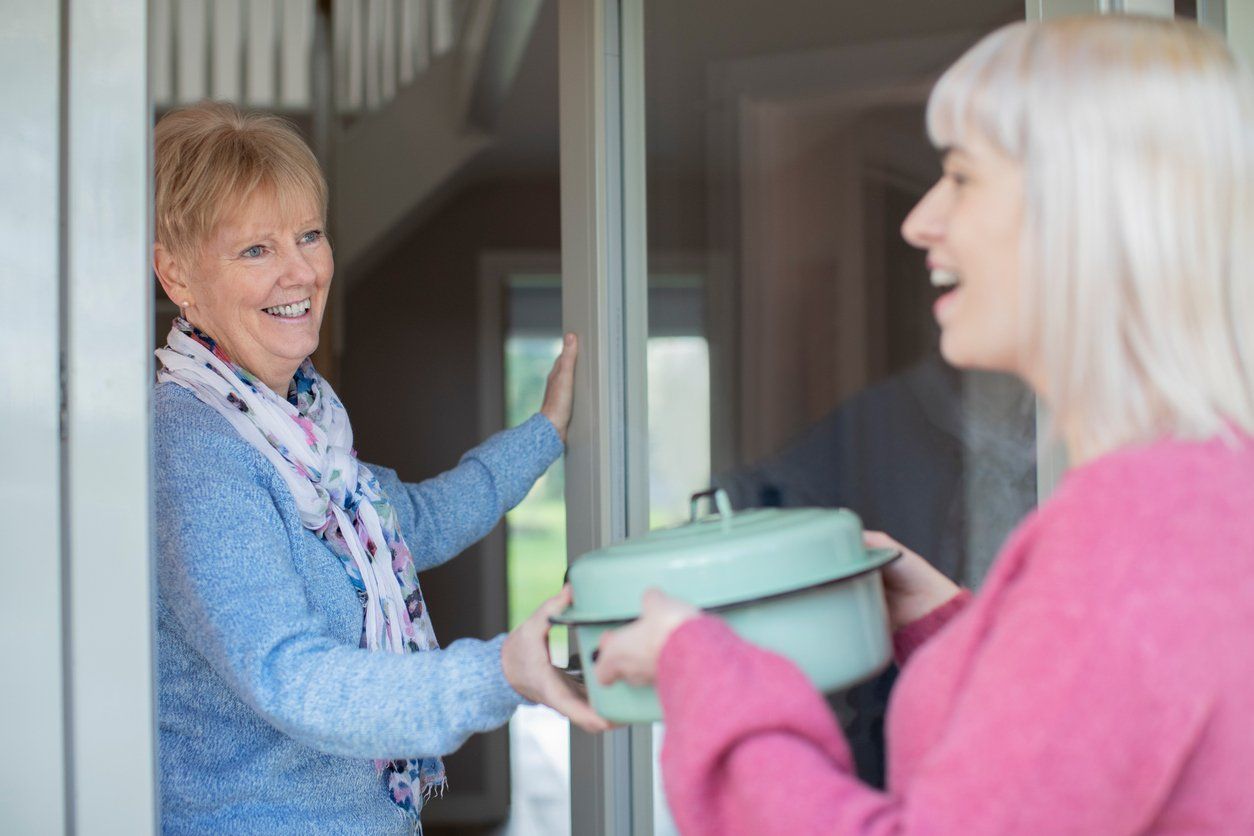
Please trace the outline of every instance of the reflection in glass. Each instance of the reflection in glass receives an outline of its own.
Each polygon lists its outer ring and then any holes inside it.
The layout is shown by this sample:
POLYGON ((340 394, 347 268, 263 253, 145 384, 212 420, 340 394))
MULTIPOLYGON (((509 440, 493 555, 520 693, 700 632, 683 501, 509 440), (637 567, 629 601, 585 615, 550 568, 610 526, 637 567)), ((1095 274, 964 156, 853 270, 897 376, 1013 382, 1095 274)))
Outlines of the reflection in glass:
MULTIPOLYGON (((671 291, 659 277, 676 258, 698 266, 703 303, 700 329, 708 354, 708 389, 694 384, 679 395, 709 411, 709 474, 660 475, 672 456, 669 426, 650 415, 651 509, 654 526, 676 521, 679 498, 713 483, 727 489, 735 506, 851 507, 869 528, 887 531, 963 584, 978 587, 1004 537, 1035 503, 1035 402, 1021 385, 1003 376, 955 371, 940 359, 924 256, 901 241, 900 222, 939 174, 938 158, 924 134, 925 99, 938 73, 985 32, 1023 16, 1022 0, 981 0, 969 3, 836 4, 811 0, 771 3, 645 0, 645 61, 651 338, 668 325, 653 317, 660 297, 671 291)), ((882 782, 882 722, 893 673, 830 698, 849 736, 863 779, 882 782)), ((655 832, 675 832, 660 801, 655 832)))
POLYGON ((658 528, 686 522, 689 516, 690 485, 707 483, 710 473, 709 444, 710 434, 708 345, 701 336, 652 337, 647 344, 648 382, 650 497, 650 528, 658 528))

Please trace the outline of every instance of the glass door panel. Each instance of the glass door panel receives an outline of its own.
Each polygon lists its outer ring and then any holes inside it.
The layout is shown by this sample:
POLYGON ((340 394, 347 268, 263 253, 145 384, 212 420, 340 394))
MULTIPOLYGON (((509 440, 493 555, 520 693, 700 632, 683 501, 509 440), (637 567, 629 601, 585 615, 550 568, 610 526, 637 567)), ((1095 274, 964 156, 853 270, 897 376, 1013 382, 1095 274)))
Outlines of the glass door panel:
MULTIPOLYGON (((705 292, 701 273, 691 269, 656 274, 649 314, 653 327, 647 341, 651 523, 654 527, 677 524, 687 519, 689 484, 703 484, 709 480, 709 356, 704 330, 705 292)), ((501 836, 559 836, 570 831, 569 724, 546 706, 521 706, 510 723, 512 810, 501 836)), ((535 412, 542 400, 547 375, 561 348, 561 289, 558 275, 510 271, 504 280, 503 366, 504 417, 508 426, 517 425, 535 412)), ((525 499, 507 514, 505 542, 510 629, 514 627, 561 586, 566 568, 565 466, 559 461, 537 483, 525 499)), ((556 665, 566 664, 568 636, 564 628, 553 628, 549 651, 556 665)))
MULTIPOLYGON (((924 256, 900 240, 900 222, 939 174, 938 158, 926 139, 923 115, 927 95, 938 74, 983 33, 1024 16, 1023 0, 983 0, 961 4, 877 4, 790 0, 775 3, 644 0, 650 315, 650 520, 654 527, 682 520, 687 496, 712 484, 727 489, 735 506, 815 506, 852 508, 868 528, 887 531, 961 583, 978 587, 1007 532, 1034 506, 1036 494, 1035 404, 1024 386, 1000 375, 956 371, 940 359, 924 256), (698 267, 688 272, 688 287, 698 287, 702 305, 682 343, 663 351, 656 338, 675 339, 674 323, 657 312, 674 291, 668 263, 678 258, 698 267)), ((882 782, 882 720, 893 673, 830 699, 851 739, 863 778, 882 782)), ((655 833, 674 833, 659 796, 655 833)))
MULTIPOLYGON (((525 273, 503 263, 499 286, 484 287, 485 295, 502 303, 501 358, 504 425, 516 426, 534 414, 542 403, 547 377, 561 349, 561 279, 555 272, 525 273)), ((563 716, 544 705, 521 706, 509 723, 511 790, 509 821, 499 831, 500 836, 563 836, 570 833, 570 796, 569 725, 563 716)), ((559 460, 541 477, 523 501, 507 513, 504 540, 509 629, 513 629, 561 586, 566 568, 566 516, 564 499, 565 463, 559 460)), ((567 664, 566 629, 556 627, 550 635, 550 653, 556 665, 567 664)))

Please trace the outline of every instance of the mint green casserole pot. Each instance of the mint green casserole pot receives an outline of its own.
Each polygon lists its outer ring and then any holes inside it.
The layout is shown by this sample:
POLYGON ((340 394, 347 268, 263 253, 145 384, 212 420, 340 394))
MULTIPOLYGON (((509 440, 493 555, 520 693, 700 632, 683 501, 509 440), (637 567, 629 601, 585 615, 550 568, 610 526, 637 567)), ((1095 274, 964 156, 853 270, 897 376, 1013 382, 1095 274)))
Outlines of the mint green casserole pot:
POLYGON ((573 591, 573 605, 550 620, 573 628, 592 706, 606 719, 619 723, 642 723, 663 719, 654 689, 620 682, 606 688, 595 679, 593 655, 603 633, 637 618, 644 590, 654 586, 715 614, 746 640, 792 659, 823 692, 844 689, 877 675, 891 659, 891 644, 880 569, 900 555, 897 551, 863 547, 861 520, 845 509, 757 509, 733 513, 727 495, 718 489, 693 496, 691 522, 588 553, 571 565, 568 575, 573 591), (698 518, 699 500, 713 494, 718 515, 698 518))

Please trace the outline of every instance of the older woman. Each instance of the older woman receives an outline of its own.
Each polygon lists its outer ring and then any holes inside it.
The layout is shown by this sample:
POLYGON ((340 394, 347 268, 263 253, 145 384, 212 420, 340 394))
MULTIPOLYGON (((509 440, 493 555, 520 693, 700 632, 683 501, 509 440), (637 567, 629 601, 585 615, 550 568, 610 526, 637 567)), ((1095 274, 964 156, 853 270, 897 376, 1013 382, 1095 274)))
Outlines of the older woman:
POLYGON ((605 727, 548 662, 545 646, 546 616, 568 600, 557 596, 510 636, 438 647, 416 574, 446 561, 488 532, 560 454, 569 418, 576 343, 570 334, 551 376, 540 415, 468 452, 456 468, 426 483, 403 484, 392 470, 358 462, 345 406, 311 364, 333 272, 332 248, 325 234, 326 186, 312 153, 287 124, 271 116, 243 115, 228 105, 207 104, 169 114, 156 127, 156 272, 164 290, 182 310, 163 349, 155 396, 155 468, 157 505, 160 762, 164 831, 195 833, 404 833, 417 831, 422 800, 446 784, 440 756, 456 750, 471 734, 500 726, 525 699, 548 703, 592 731, 605 727))
POLYGON ((642 619, 604 638, 597 672, 602 680, 656 681, 669 729, 662 760, 667 793, 681 830, 689 834, 1254 832, 1254 803, 1247 784, 1254 765, 1254 658, 1246 647, 1254 629, 1254 89, 1254 79, 1217 38, 1193 26, 1147 19, 1101 18, 1012 25, 979 42, 941 78, 928 104, 929 133, 944 155, 943 176, 904 222, 905 239, 927 251, 934 282, 954 288, 936 303, 943 355, 957 366, 1016 372, 1050 405, 1074 465, 1054 495, 1009 539, 977 597, 959 590, 912 554, 886 574, 889 606, 902 673, 888 715, 888 786, 882 793, 857 781, 845 742, 819 696, 791 663, 741 642, 718 621, 658 592, 647 594, 642 619))

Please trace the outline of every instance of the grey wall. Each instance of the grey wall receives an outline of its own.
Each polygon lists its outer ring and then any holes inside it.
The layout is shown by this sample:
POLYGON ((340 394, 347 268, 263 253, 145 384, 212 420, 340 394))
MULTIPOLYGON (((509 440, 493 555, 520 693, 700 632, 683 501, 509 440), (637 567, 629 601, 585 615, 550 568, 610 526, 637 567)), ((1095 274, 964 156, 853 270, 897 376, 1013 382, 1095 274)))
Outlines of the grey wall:
MULTIPOLYGON (((354 282, 345 303, 346 330, 339 391, 351 413, 360 456, 397 469, 403 478, 412 480, 432 475, 456 464, 459 455, 478 441, 478 258, 483 251, 512 250, 556 252, 560 249, 559 189, 556 174, 551 177, 522 180, 499 179, 473 184, 456 193, 374 269, 354 282)), ((652 203, 649 233, 652 249, 684 251, 705 246, 701 184, 678 190, 673 184, 652 203)), ((440 616, 438 601, 431 608, 440 616)))

